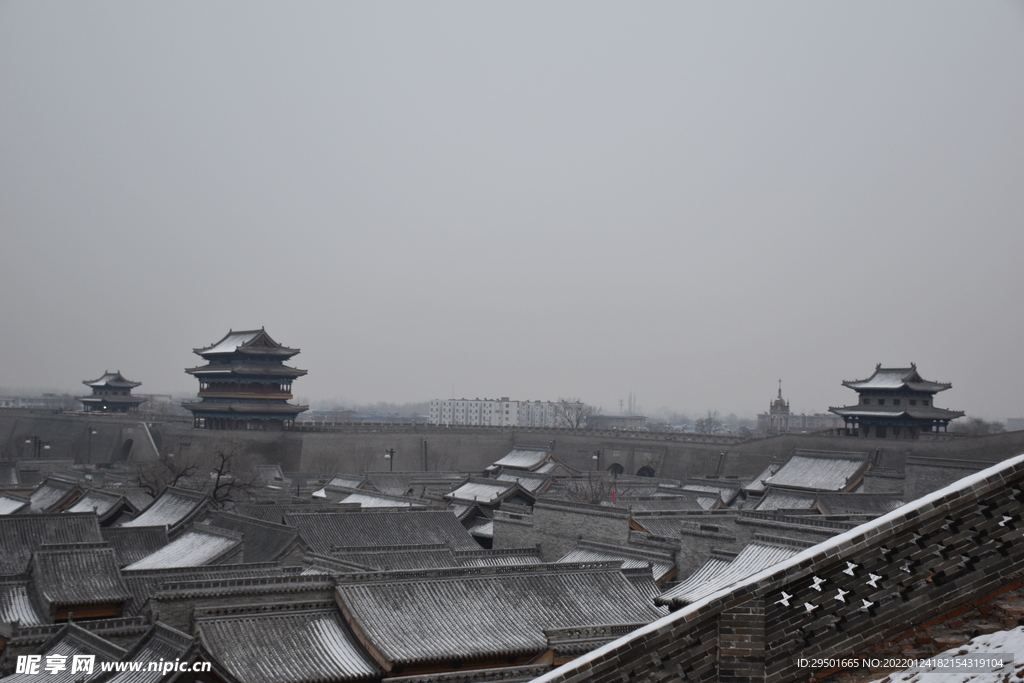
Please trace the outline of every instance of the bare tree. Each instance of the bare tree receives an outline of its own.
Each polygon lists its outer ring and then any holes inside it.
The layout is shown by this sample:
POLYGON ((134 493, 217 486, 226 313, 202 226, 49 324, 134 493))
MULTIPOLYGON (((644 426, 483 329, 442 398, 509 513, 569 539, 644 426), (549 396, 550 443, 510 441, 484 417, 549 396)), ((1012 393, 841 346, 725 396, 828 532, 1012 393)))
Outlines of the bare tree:
POLYGON ((949 431, 955 433, 976 436, 1000 433, 1005 431, 1005 424, 995 421, 987 421, 981 418, 975 417, 969 417, 962 421, 955 421, 949 431))
POLYGON ((192 488, 186 485, 202 468, 199 458, 194 457, 190 452, 177 454, 161 453, 156 460, 144 461, 136 464, 136 474, 140 487, 147 491, 150 495, 156 497, 168 486, 192 488))
POLYGON ((209 494, 217 505, 231 507, 233 503, 254 498, 254 491, 262 485, 256 469, 258 458, 239 452, 235 446, 218 445, 210 453, 196 453, 162 454, 155 460, 138 463, 136 469, 139 485, 152 495, 157 496, 169 485, 209 494))
POLYGON ((571 429, 579 429, 585 427, 589 418, 596 415, 600 414, 600 409, 584 403, 578 398, 560 398, 555 406, 555 415, 558 425, 562 427, 567 427, 571 429))
POLYGON ((723 424, 719 417, 718 412, 709 409, 706 416, 696 420, 695 425, 695 430, 698 434, 707 435, 713 435, 722 429, 723 424))
POLYGON ((610 477, 599 476, 591 472, 584 478, 573 478, 566 484, 565 495, 568 500, 591 504, 598 504, 612 499, 611 495, 613 487, 610 477))

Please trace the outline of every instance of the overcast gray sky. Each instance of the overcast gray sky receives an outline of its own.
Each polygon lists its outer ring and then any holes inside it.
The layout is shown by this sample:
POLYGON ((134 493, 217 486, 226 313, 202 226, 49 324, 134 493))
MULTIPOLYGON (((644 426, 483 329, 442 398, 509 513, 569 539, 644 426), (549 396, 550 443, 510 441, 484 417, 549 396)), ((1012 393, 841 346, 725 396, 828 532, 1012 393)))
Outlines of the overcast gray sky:
POLYGON ((1024 4, 1018 2, 696 3, 506 2, 249 2, 0 2, 0 275, 3 279, 0 386, 84 391, 80 382, 118 368, 150 393, 196 391, 197 383, 182 370, 199 362, 190 349, 214 343, 229 330, 264 326, 277 341, 303 350, 294 363, 310 372, 294 388, 304 398, 404 402, 451 396, 538 399, 578 396, 614 414, 631 391, 644 409, 764 411, 780 379, 795 411, 816 412, 854 400, 840 381, 868 377, 875 367, 917 364, 925 378, 954 383, 938 405, 998 419, 1024 416, 1024 267, 1024 4))

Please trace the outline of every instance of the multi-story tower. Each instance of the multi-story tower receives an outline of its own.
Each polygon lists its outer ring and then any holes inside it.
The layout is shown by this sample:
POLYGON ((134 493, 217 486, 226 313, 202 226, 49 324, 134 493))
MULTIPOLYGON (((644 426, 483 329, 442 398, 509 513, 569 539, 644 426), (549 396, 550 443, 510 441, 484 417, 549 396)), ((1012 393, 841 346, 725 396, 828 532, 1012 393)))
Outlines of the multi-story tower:
POLYGON ((199 401, 183 402, 183 406, 194 414, 194 427, 212 429, 280 430, 291 425, 297 415, 309 407, 287 403, 292 398, 291 387, 293 380, 306 374, 306 371, 287 366, 283 363, 300 352, 277 343, 262 329, 245 331, 231 331, 221 340, 206 348, 194 349, 208 364, 185 370, 200 381, 199 401))
POLYGON ((864 437, 917 439, 921 432, 945 431, 950 421, 965 414, 961 411, 953 411, 934 407, 934 394, 951 388, 951 384, 934 382, 923 379, 917 372, 916 365, 912 363, 909 368, 883 368, 878 364, 873 375, 866 380, 844 381, 843 385, 857 391, 859 398, 857 405, 836 408, 831 406, 830 411, 844 418, 848 433, 864 437))
POLYGON ((131 390, 142 383, 130 381, 123 377, 119 371, 112 373, 106 371, 101 377, 95 380, 87 380, 82 383, 92 388, 92 395, 76 397, 83 405, 85 412, 117 413, 136 412, 140 404, 144 403, 147 399, 131 395, 131 390))

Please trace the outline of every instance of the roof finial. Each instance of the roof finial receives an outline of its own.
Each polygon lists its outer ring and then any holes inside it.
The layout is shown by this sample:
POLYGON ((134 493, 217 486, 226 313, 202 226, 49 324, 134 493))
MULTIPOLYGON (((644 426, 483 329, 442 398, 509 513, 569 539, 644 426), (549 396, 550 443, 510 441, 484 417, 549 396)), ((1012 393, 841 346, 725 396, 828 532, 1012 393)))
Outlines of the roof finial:
POLYGON ((777 381, 779 382, 778 397, 780 399, 782 399, 781 390, 781 378, 777 381))

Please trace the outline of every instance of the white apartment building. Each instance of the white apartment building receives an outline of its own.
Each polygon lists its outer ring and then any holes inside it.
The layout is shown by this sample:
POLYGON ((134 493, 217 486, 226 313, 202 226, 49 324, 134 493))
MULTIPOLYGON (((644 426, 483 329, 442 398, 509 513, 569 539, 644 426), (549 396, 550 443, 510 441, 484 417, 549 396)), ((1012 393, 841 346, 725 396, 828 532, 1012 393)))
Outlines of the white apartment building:
POLYGON ((430 402, 428 424, 449 425, 518 426, 552 427, 557 426, 555 403, 548 401, 513 401, 506 397, 498 399, 455 399, 447 400, 435 399, 430 402))

